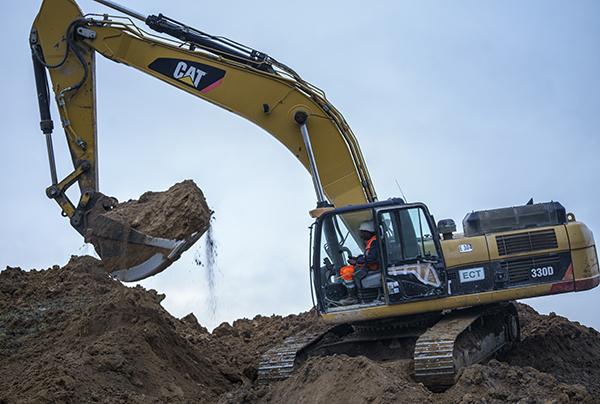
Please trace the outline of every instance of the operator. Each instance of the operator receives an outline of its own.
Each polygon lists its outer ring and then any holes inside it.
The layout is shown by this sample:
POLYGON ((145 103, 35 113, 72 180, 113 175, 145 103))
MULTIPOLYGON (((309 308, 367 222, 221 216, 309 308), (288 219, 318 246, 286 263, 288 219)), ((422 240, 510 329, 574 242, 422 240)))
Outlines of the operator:
POLYGON ((360 270, 371 271, 375 271, 379 270, 379 251, 375 229, 375 225, 373 221, 364 221, 359 227, 359 234, 364 243, 364 253, 356 257, 351 257, 348 259, 349 265, 343 266, 340 270, 340 275, 346 288, 349 296, 341 301, 342 304, 354 304, 357 300, 357 293, 354 278, 355 273, 360 270))

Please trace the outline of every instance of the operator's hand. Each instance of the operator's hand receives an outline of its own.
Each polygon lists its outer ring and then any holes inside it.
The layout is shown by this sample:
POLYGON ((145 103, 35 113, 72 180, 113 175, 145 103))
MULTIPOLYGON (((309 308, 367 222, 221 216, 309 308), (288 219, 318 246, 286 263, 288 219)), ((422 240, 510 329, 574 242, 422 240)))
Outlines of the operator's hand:
POLYGON ((348 257, 348 263, 351 265, 356 265, 357 261, 357 258, 355 257, 348 257))

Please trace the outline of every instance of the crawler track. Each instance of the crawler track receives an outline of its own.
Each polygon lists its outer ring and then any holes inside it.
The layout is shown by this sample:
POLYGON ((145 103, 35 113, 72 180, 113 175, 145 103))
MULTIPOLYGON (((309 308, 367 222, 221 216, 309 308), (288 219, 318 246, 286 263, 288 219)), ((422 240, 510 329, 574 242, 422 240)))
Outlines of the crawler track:
POLYGON ((261 358, 258 369, 258 380, 262 382, 267 382, 281 380, 285 379, 290 376, 294 369, 295 362, 299 352, 308 346, 315 343, 323 337, 325 333, 305 333, 289 337, 281 344, 267 351, 261 358))
POLYGON ((485 306, 462 310, 449 314, 420 336, 415 345, 414 359, 415 379, 434 391, 444 390, 454 384, 461 368, 484 361, 506 346, 519 339, 518 322, 515 305, 511 304, 502 304, 498 305, 485 306))
POLYGON ((444 390, 453 385, 461 369, 472 364, 484 361, 506 346, 519 339, 518 320, 514 303, 476 307, 460 310, 441 316, 436 314, 394 319, 395 321, 366 323, 354 325, 339 325, 320 333, 309 332, 289 337, 281 344, 267 351, 261 358, 258 370, 258 378, 262 383, 286 379, 293 373, 294 369, 308 357, 345 353, 351 356, 364 355, 376 360, 414 359, 415 379, 434 391, 444 390))

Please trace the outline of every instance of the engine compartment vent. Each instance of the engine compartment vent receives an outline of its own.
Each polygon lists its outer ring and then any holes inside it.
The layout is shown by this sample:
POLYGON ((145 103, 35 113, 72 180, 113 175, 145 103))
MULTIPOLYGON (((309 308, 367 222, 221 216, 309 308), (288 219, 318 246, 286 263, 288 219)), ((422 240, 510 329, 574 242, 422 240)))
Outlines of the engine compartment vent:
POLYGON ((517 259, 501 262, 502 269, 508 272, 509 280, 509 284, 513 285, 529 281, 531 278, 531 273, 532 269, 540 267, 553 267, 553 276, 549 276, 547 280, 550 280, 558 275, 560 275, 558 270, 561 260, 559 254, 554 254, 549 256, 517 259))
POLYGON ((496 241, 499 255, 505 255, 542 250, 557 248, 558 246, 556 235, 554 229, 549 229, 547 230, 533 231, 515 234, 500 236, 496 236, 496 241))

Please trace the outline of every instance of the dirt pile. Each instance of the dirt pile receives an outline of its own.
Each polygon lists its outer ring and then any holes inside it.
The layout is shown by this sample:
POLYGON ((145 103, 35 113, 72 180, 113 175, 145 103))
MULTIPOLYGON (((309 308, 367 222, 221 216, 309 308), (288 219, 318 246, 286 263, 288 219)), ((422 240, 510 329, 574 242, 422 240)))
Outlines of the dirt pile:
POLYGON ((255 380, 258 357, 272 345, 303 329, 317 317, 313 313, 284 317, 257 317, 252 320, 237 320, 232 326, 225 323, 210 333, 191 314, 178 321, 159 305, 165 296, 139 287, 129 288, 108 277, 100 261, 90 257, 74 257, 65 267, 27 272, 17 268, 8 268, 0 273, 0 402, 216 402, 219 396, 243 384, 250 384, 255 380))
POLYGON ((93 226, 86 235, 86 241, 91 242, 102 259, 107 270, 111 272, 132 267, 142 263, 161 251, 167 256, 171 248, 162 249, 151 247, 137 243, 126 243, 127 239, 138 239, 146 235, 171 240, 185 240, 195 235, 200 236, 206 232, 209 227, 212 213, 207 204, 204 195, 192 180, 186 180, 173 186, 164 192, 146 192, 137 200, 132 200, 116 205, 113 209, 94 218, 93 226))
POLYGON ((600 398, 600 333, 592 328, 584 326, 576 322, 572 322, 565 318, 552 313, 547 316, 541 316, 529 306, 520 305, 519 314, 522 330, 522 342, 500 358, 512 365, 533 367, 543 372, 550 373, 563 382, 571 384, 584 384, 593 395, 600 398))
POLYGON ((523 330, 523 343, 498 359, 465 369, 456 385, 444 393, 432 393, 412 379, 412 364, 411 360, 377 361, 361 356, 352 357, 345 355, 309 358, 288 380, 266 385, 257 382, 257 366, 261 354, 290 335, 307 330, 317 331, 325 328, 314 312, 288 316, 257 317, 223 324, 210 333, 191 314, 179 320, 173 317, 159 305, 164 296, 140 287, 129 288, 108 277, 100 262, 90 257, 73 258, 64 268, 25 272, 11 267, 0 273, 0 403, 27 402, 145 402, 251 403, 322 402, 330 404, 354 402, 377 403, 405 402, 410 403, 599 402, 600 335, 594 330, 557 316, 542 316, 526 306, 520 306, 523 330))
POLYGON ((330 404, 355 403, 410 403, 421 404, 426 402, 439 403, 502 403, 511 402, 544 403, 593 402, 592 398, 583 385, 568 385, 557 381, 554 377, 531 368, 524 368, 512 366, 493 360, 486 365, 474 365, 464 371, 458 383, 444 393, 432 393, 421 384, 414 383, 410 375, 412 369, 410 361, 375 362, 363 357, 349 357, 344 354, 332 357, 322 358, 311 358, 289 379, 269 387, 249 389, 227 394, 222 398, 222 402, 234 403, 245 402, 274 403, 326 403, 330 404))
POLYGON ((210 360, 202 345, 194 347, 177 331, 181 323, 169 315, 159 304, 165 296, 139 288, 127 288, 107 276, 99 262, 91 257, 73 259, 65 268, 26 273, 18 269, 7 269, 0 274, 0 400, 11 402, 144 402, 195 397, 210 401, 215 399, 230 388, 231 384, 221 372, 219 366, 210 360))

